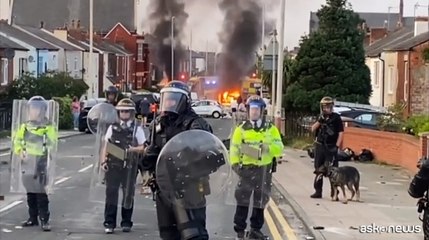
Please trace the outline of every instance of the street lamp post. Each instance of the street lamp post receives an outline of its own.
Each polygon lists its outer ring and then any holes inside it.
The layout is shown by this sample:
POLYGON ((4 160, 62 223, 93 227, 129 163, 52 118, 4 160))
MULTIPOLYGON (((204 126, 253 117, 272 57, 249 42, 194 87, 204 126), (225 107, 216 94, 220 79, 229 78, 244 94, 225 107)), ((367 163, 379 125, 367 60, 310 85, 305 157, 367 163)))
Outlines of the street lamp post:
POLYGON ((282 0, 281 5, 281 13, 280 32, 280 36, 278 53, 279 57, 278 61, 277 82, 276 112, 275 116, 277 121, 276 122, 277 127, 280 128, 281 115, 282 105, 282 96, 283 90, 282 92, 283 84, 283 65, 284 57, 283 50, 284 46, 285 18, 285 0, 282 0))
POLYGON ((89 0, 89 12, 90 10, 89 17, 90 17, 89 22, 89 34, 90 46, 89 55, 88 74, 88 78, 91 88, 92 95, 94 92, 94 85, 92 80, 93 66, 93 9, 93 0, 89 0))
POLYGON ((173 15, 171 18, 171 80, 174 80, 174 22, 175 18, 173 15))
POLYGON ((275 92, 276 86, 276 75, 275 77, 276 71, 276 48, 277 38, 276 40, 277 33, 276 28, 273 33, 272 44, 273 44, 272 55, 272 68, 271 85, 271 114, 273 118, 274 116, 275 112, 276 94, 276 90, 275 92))

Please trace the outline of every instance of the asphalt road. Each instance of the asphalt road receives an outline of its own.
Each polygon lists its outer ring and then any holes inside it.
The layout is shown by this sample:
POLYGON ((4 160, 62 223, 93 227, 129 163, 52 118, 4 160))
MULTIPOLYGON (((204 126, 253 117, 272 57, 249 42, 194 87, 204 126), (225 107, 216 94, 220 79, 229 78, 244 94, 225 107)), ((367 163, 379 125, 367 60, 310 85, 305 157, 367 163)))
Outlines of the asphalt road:
MULTIPOLYGON (((20 222, 27 219, 27 209, 24 196, 17 196, 6 195, 6 201, 0 203, 0 240, 23 240, 27 239, 38 240, 68 240, 83 239, 87 240, 112 239, 159 239, 154 203, 150 197, 136 193, 134 213, 133 217, 134 225, 132 233, 122 233, 119 228, 114 235, 105 235, 102 224, 104 204, 89 202, 89 189, 92 169, 94 136, 87 134, 61 140, 58 153, 56 177, 55 192, 50 196, 51 222, 52 232, 41 232, 39 227, 25 228, 20 228, 20 222)), ((208 206, 207 223, 211 239, 234 239, 235 235, 232 224, 234 207, 220 204, 208 206)), ((217 136, 222 139, 227 137, 230 133, 230 122, 226 120, 209 120, 217 136)), ((0 165, 0 180, 2 185, 6 185, 7 175, 7 165, 0 165)), ((9 160, 9 155, 0 153, 0 162, 9 160)), ((266 224, 264 228, 265 233, 270 233, 266 224)))

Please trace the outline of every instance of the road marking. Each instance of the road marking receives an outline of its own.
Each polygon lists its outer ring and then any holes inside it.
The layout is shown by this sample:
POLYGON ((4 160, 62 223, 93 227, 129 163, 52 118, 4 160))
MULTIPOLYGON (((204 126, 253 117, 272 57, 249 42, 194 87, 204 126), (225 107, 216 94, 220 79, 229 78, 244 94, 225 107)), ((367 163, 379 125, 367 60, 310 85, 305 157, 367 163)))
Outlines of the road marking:
POLYGON ((273 240, 282 240, 281 234, 280 234, 274 221, 267 208, 265 210, 265 220, 271 234, 273 238, 273 240))
POLYGON ((285 232, 288 240, 297 240, 297 238, 294 231, 287 221, 286 220, 280 210, 271 198, 270 199, 268 204, 271 209, 273 212, 276 219, 280 224, 285 232))
POLYGON ((0 213, 8 210, 24 202, 21 200, 18 201, 15 201, 6 206, 1 209, 0 208, 0 213))
POLYGON ((89 169, 93 167, 93 164, 88 165, 87 167, 83 168, 78 171, 80 173, 84 172, 89 169))
POLYGON ((64 177, 60 179, 53 184, 57 185, 66 181, 70 179, 72 177, 64 177))
POLYGON ((5 156, 7 156, 11 154, 9 153, 2 153, 4 154, 0 154, 0 157, 5 156))

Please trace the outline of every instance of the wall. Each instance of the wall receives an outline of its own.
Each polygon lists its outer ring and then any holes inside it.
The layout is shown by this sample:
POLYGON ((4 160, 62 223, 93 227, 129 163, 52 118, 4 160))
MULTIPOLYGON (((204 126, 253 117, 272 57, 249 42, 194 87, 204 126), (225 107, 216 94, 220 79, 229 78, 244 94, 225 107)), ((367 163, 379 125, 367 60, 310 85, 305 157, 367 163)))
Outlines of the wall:
POLYGON ((381 88, 382 80, 382 75, 383 65, 382 61, 377 58, 366 58, 366 64, 370 70, 371 76, 371 84, 373 91, 369 101, 371 105, 376 106, 382 106, 382 97, 381 99, 382 93, 382 86, 381 88), (378 64, 378 74, 376 72, 376 64, 378 64), (377 74, 378 76, 378 82, 376 81, 377 77, 377 74))
MULTIPOLYGON (((60 59, 60 56, 59 51, 49 51, 48 60, 47 58, 48 71, 60 71, 60 64, 60 60, 64 59, 63 55, 60 59)), ((64 66, 63 68, 61 70, 64 70, 64 66)))
POLYGON ((398 53, 396 52, 383 52, 383 57, 382 57, 385 61, 385 69, 384 74, 385 78, 384 85, 384 107, 387 107, 392 105, 396 103, 396 93, 398 74, 398 70, 397 72, 398 66, 397 67, 398 59, 398 53), (392 78, 389 73, 390 71, 390 67, 393 71, 392 78))
POLYGON ((366 129, 350 127, 346 127, 344 135, 343 148, 348 147, 352 149, 356 154, 360 153, 363 148, 371 150, 377 160, 390 164, 402 166, 403 167, 414 172, 417 170, 416 165, 418 159, 424 154, 422 145, 419 139, 410 135, 398 133, 384 132, 366 129))
MULTIPOLYGON (((89 71, 85 71, 84 78, 85 83, 90 87, 87 91, 87 95, 88 99, 93 98, 98 98, 98 85, 99 59, 99 54, 97 53, 91 53, 94 55, 92 56, 93 62, 93 73, 91 77, 89 76, 88 72, 89 71)), ((89 69, 89 52, 85 52, 84 55, 84 68, 87 70, 89 69)))
POLYGON ((66 70, 73 78, 77 79, 81 79, 83 78, 81 70, 83 68, 82 63, 82 58, 83 52, 81 51, 67 51, 66 49, 65 53, 66 59, 66 70))
POLYGON ((418 46, 414 47, 410 53, 410 71, 411 75, 410 96, 410 110, 411 114, 429 114, 429 93, 428 95, 429 87, 429 67, 424 61, 422 56, 422 52, 425 48, 429 46, 427 42, 418 46))

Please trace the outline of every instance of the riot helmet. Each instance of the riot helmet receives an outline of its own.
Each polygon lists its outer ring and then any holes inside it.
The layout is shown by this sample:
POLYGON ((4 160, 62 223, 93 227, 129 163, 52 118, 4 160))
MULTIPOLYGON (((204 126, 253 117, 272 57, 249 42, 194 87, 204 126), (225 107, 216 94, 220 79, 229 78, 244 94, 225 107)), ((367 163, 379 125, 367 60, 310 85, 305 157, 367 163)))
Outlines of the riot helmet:
POLYGON ((320 102, 320 108, 321 114, 326 114, 328 115, 332 113, 333 112, 334 102, 332 98, 328 96, 326 96, 322 98, 320 102))
POLYGON ((262 98, 260 96, 256 95, 255 95, 253 96, 252 96, 247 99, 247 103, 249 118, 249 120, 254 121, 256 121, 263 118, 263 115, 265 111, 266 105, 262 98))
POLYGON ((119 94, 119 90, 114 86, 110 86, 106 89, 105 93, 105 97, 108 102, 113 103, 117 101, 119 94))
POLYGON ((28 120, 31 121, 37 122, 41 122, 45 120, 47 111, 48 109, 48 105, 46 101, 43 97, 39 96, 32 96, 27 103, 28 115, 28 120))
POLYGON ((185 83, 178 81, 171 81, 160 91, 161 95, 160 110, 163 113, 172 113, 179 114, 185 111, 190 108, 191 100, 189 87, 185 83))
POLYGON ((120 100, 116 106, 117 107, 115 107, 118 112, 120 120, 127 121, 133 118, 134 118, 136 110, 135 104, 132 100, 128 98, 123 98, 125 99, 120 100))

